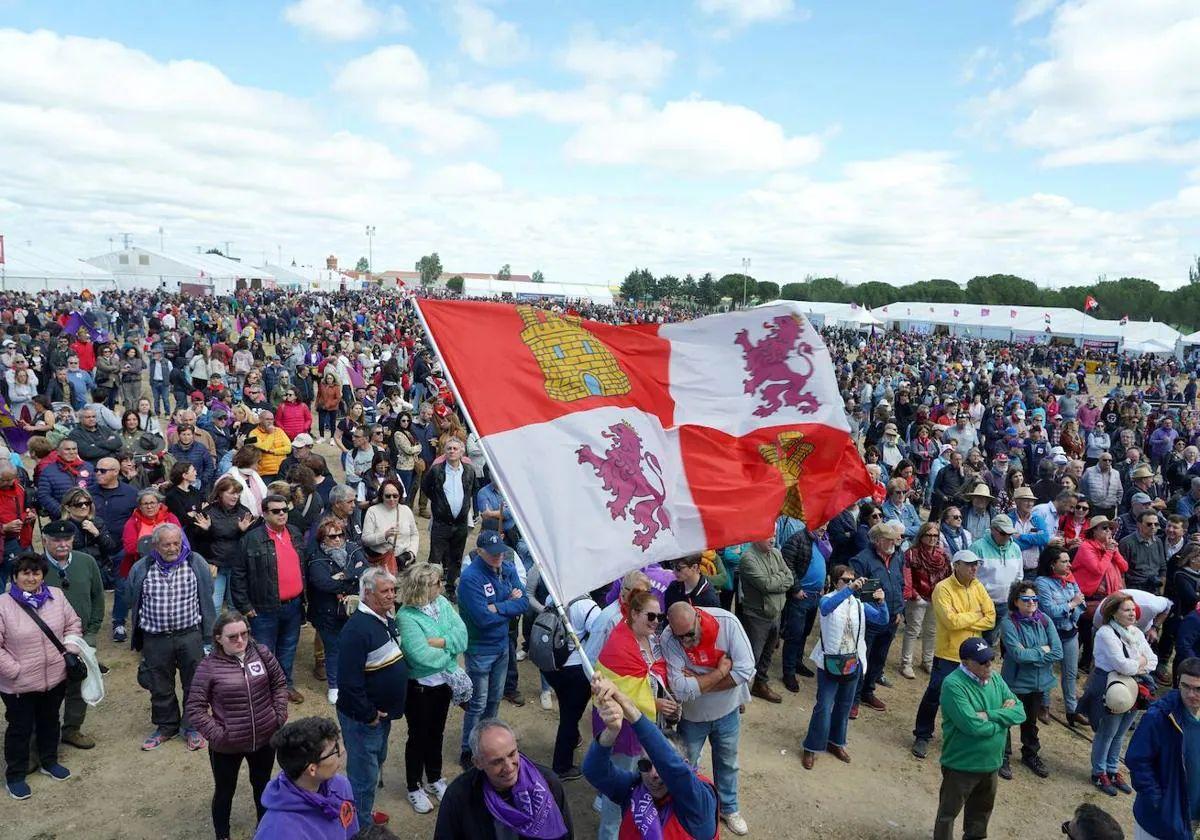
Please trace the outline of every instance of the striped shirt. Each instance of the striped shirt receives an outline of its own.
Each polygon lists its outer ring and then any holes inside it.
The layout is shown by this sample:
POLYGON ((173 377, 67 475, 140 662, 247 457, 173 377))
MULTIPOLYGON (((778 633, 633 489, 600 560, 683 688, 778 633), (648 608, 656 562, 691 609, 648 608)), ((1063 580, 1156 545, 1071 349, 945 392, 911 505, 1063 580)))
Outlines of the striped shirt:
POLYGON ((139 623, 142 630, 148 633, 161 633, 182 630, 201 625, 201 618, 197 579, 187 561, 165 573, 159 564, 152 561, 143 585, 139 623))

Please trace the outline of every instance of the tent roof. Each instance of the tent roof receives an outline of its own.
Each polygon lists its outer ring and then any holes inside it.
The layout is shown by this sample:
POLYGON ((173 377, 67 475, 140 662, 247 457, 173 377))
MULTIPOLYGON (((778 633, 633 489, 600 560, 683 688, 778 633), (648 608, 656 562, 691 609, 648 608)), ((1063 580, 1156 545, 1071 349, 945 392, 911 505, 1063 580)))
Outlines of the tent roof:
POLYGON ((5 277, 12 279, 23 278, 77 281, 81 282, 112 283, 114 279, 112 273, 76 258, 51 249, 14 244, 6 239, 4 251, 5 261, 3 265, 5 277))
POLYGON ((150 275, 168 275, 162 269, 161 262, 177 264, 179 275, 200 277, 202 272, 206 278, 229 280, 243 278, 274 279, 274 275, 265 269, 214 254, 201 254, 180 250, 155 250, 135 246, 130 248, 96 256, 88 259, 89 263, 107 268, 115 274, 150 275), (133 258, 123 265, 119 260, 121 255, 135 256, 146 255, 152 259, 150 265, 142 266, 133 258))
POLYGON ((594 302, 611 304, 613 299, 611 291, 605 286, 597 285, 558 283, 538 283, 523 281, 503 281, 494 279, 476 278, 464 278, 464 294, 468 296, 487 296, 505 294, 534 297, 562 297, 568 299, 586 298, 594 302))
POLYGON ((1193 345, 1200 344, 1200 331, 1197 331, 1181 338, 1182 343, 1188 345, 1193 345))

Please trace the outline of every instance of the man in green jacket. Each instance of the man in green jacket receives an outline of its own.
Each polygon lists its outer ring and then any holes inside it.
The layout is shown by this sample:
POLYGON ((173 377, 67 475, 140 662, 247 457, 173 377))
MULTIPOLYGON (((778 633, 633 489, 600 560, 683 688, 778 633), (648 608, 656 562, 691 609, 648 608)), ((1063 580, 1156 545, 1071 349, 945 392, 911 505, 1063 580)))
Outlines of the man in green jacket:
MULTIPOLYGON (((67 599, 79 617, 85 641, 94 648, 97 643, 97 635, 105 616, 105 603, 102 576, 96 560, 89 554, 72 550, 75 533, 74 527, 63 519, 46 524, 42 532, 48 566, 45 584, 63 589, 67 599)), ((65 698, 61 742, 82 749, 91 749, 96 745, 93 738, 81 732, 87 708, 81 694, 81 682, 68 681, 65 698)))
POLYGON ((782 698, 768 685, 768 673, 779 633, 780 618, 788 592, 793 584, 793 576, 772 537, 767 540, 753 542, 742 554, 740 572, 742 595, 742 620, 756 661, 756 674, 750 694, 773 703, 780 703, 782 698))
POLYGON ((1009 728, 1025 721, 1025 710, 997 672, 993 673, 994 650, 983 638, 973 637, 962 641, 959 650, 961 666, 945 678, 941 687, 940 704, 943 717, 942 781, 933 840, 952 840, 955 821, 965 805, 963 840, 985 838, 997 788, 998 770, 1002 762, 1009 728))

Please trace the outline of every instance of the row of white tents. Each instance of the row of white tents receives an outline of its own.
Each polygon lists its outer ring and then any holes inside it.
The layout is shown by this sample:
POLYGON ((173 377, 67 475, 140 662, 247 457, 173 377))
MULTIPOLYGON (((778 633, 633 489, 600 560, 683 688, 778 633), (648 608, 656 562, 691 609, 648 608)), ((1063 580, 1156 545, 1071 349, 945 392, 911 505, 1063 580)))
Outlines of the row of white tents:
POLYGON ((801 302, 800 306, 815 324, 858 329, 892 329, 921 333, 941 333, 1015 342, 1042 343, 1070 343, 1107 350, 1121 350, 1126 352, 1182 355, 1191 346, 1200 345, 1200 331, 1186 336, 1163 322, 1129 320, 1125 322, 1098 319, 1078 310, 1067 308, 902 301, 869 310, 854 304, 815 302, 801 302))

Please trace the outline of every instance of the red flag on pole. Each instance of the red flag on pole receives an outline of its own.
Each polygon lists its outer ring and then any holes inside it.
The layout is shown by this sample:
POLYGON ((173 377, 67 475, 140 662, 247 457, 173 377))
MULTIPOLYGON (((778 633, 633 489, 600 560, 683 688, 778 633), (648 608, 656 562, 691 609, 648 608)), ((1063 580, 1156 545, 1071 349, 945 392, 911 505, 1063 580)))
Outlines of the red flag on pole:
POLYGON ((1010 318, 1016 319, 1015 318, 1017 315, 1017 310, 1015 309, 1010 309, 1010 318))
POLYGON ((981 317, 987 317, 990 313, 990 309, 985 307, 981 307, 980 312, 981 317))
POLYGON ((1089 294, 1085 298, 1084 307, 1084 311, 1088 312, 1099 307, 1099 305, 1097 300, 1089 294))
POLYGON ((716 547, 768 537, 782 509, 817 527, 871 491, 871 483, 849 431, 830 356, 819 335, 792 301, 675 324, 614 326, 557 315, 525 305, 427 299, 416 302, 418 312, 487 457, 488 464, 538 562, 549 572, 550 587, 565 599, 579 595, 635 568, 716 547))

